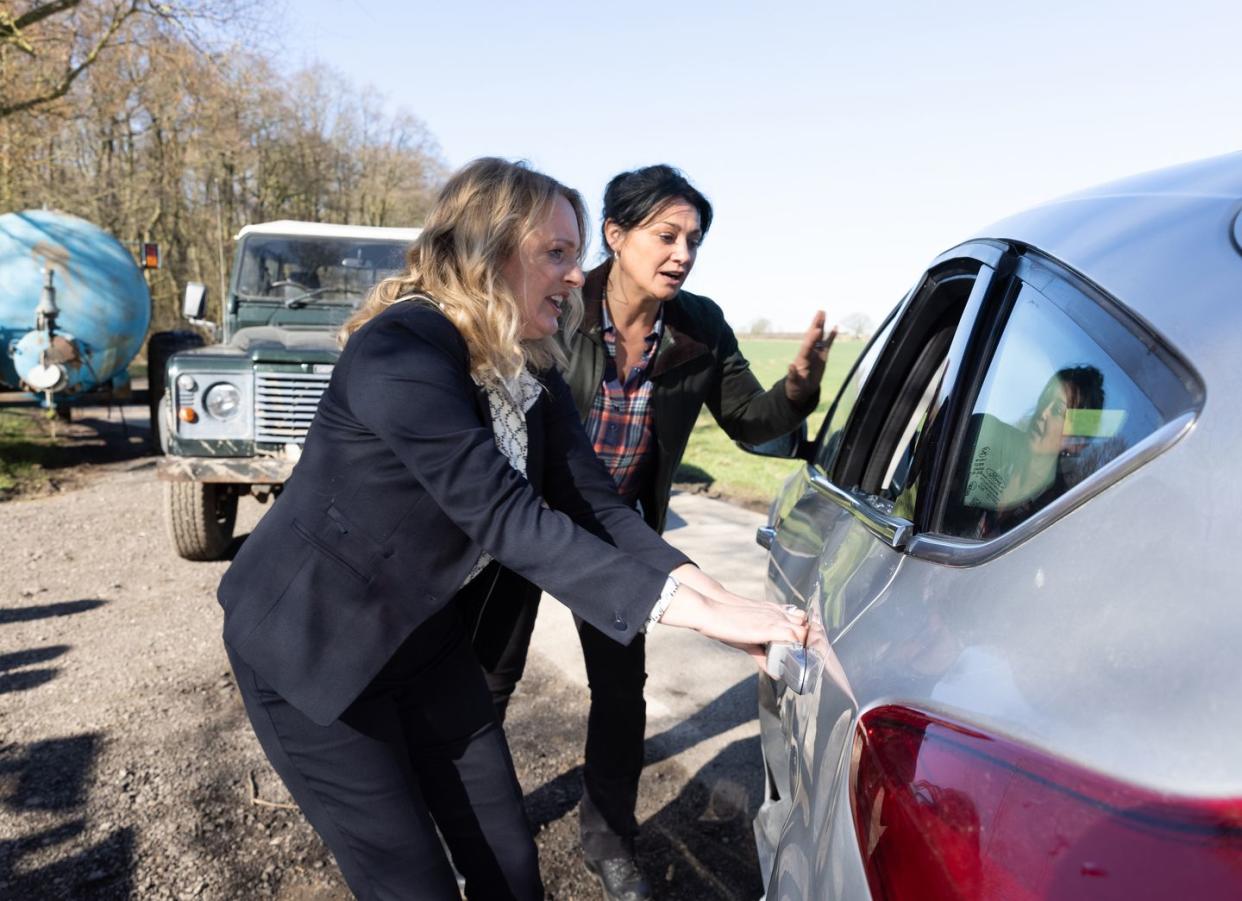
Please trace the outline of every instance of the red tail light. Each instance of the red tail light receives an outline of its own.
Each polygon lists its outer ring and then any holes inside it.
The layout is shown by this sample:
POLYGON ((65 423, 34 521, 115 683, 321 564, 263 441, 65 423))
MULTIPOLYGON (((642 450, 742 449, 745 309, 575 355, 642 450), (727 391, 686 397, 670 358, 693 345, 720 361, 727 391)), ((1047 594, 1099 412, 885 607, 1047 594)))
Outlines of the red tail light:
POLYGON ((865 713, 855 738, 851 780, 854 822, 873 897, 887 901, 959 899, 1066 899, 1178 898, 1199 901, 1242 897, 1242 799, 1196 800, 1168 796, 1129 786, 1004 740, 911 709, 889 706, 865 713))

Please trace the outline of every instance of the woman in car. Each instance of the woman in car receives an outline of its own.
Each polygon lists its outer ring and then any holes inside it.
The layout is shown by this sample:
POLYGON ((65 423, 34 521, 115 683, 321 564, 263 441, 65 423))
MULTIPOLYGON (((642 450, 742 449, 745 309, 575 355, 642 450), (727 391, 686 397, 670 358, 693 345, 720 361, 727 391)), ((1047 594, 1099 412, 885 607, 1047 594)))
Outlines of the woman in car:
POLYGON ((509 753, 455 600, 493 559, 554 593, 615 643, 630 642, 654 621, 692 628, 760 655, 764 642, 805 638, 805 625, 771 605, 731 596, 665 543, 620 499, 581 430, 567 386, 553 366, 562 359, 553 338, 563 313, 576 320, 583 213, 578 193, 520 165, 485 158, 451 177, 408 255, 406 272, 381 284, 345 328, 346 343, 308 435, 302 456, 282 495, 244 544, 219 587, 226 646, 252 726, 273 766, 334 855, 351 889, 361 898, 457 898, 457 885, 436 833, 439 829, 473 899, 542 897, 536 854, 509 753))
MULTIPOLYGON (((712 205, 679 171, 665 164, 618 174, 605 188, 602 233, 605 261, 585 277, 583 322, 564 322, 561 335, 569 361, 566 379, 590 440, 626 502, 639 510, 652 529, 663 530, 675 472, 699 413, 705 405, 730 438, 755 444, 793 432, 818 403, 819 386, 833 334, 824 337, 824 312, 817 312, 784 378, 766 390, 755 378, 720 308, 712 300, 683 290, 712 219, 712 205)), ((650 888, 634 856, 637 790, 643 762, 645 655, 643 636, 623 647, 581 616, 577 619, 591 692, 580 821, 582 847, 587 867, 600 878, 606 897, 630 900, 650 898, 650 888)), ((506 600, 488 606, 474 635, 500 714, 522 673, 540 593, 500 575, 491 593, 506 600)))
POLYGON ((1020 426, 1011 425, 990 414, 981 416, 975 453, 967 485, 964 508, 980 508, 976 538, 987 539, 1003 533, 1064 493, 1071 485, 1066 469, 1067 442, 1066 437, 1067 420, 1074 409, 1100 410, 1104 405, 1103 375, 1094 365, 1061 368, 1048 379, 1033 408, 1020 426))

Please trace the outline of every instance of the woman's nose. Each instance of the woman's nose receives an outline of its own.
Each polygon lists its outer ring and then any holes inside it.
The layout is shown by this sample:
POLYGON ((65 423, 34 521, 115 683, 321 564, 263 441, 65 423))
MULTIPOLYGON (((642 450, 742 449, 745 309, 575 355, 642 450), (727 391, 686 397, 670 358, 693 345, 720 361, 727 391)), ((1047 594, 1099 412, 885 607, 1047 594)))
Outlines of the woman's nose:
POLYGON ((583 271, 580 265, 575 264, 571 270, 567 274, 565 278, 566 283, 575 288, 581 288, 585 281, 583 271))

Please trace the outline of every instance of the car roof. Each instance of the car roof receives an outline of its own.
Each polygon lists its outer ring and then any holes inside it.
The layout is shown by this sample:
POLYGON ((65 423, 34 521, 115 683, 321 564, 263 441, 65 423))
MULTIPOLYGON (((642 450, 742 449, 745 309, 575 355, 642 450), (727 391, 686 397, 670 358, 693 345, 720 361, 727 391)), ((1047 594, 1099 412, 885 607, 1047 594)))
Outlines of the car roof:
POLYGON ((1239 214, 1242 209, 1242 156, 1240 152, 1127 178, 1057 199, 1005 219, 981 231, 977 237, 1014 241, 1037 248, 1085 276, 1143 319, 1199 365, 1211 365, 1212 347, 1233 360, 1233 341, 1216 339, 1236 338, 1242 325, 1242 256, 1239 214))
POLYGON ((355 240, 397 241, 413 242, 421 232, 421 228, 406 228, 348 225, 290 220, 277 220, 268 222, 246 225, 236 234, 235 240, 251 234, 293 236, 331 237, 355 240))

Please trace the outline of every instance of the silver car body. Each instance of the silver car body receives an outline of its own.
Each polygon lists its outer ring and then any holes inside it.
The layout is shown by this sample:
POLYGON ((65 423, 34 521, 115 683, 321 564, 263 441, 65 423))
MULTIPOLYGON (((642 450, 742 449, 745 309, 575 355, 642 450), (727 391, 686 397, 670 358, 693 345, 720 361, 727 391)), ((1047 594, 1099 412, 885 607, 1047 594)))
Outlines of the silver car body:
POLYGON ((850 395, 839 400, 804 467, 786 483, 770 515, 767 591, 771 600, 807 608, 821 640, 808 643, 803 693, 761 676, 761 716, 770 792, 754 824, 768 899, 871 898, 852 805, 850 780, 860 716, 885 705, 907 706, 1009 741, 1062 765, 1170 798, 1242 798, 1242 593, 1231 518, 1242 512, 1242 483, 1230 467, 1242 440, 1242 224, 1242 153, 1086 190, 1005 220, 938 258, 933 267, 980 266, 942 365, 923 393, 930 423, 943 414, 940 449, 925 449, 922 512, 933 506, 960 460, 929 461, 949 453, 954 426, 965 418, 1006 321, 986 319, 1000 299, 995 283, 1018 272, 1037 286, 1066 283, 1133 327, 1141 342, 1154 343, 1187 390, 1183 409, 1019 524, 998 537, 967 539, 926 530, 923 514, 902 517, 891 504, 835 477, 868 404, 890 404, 893 393, 873 384, 898 347, 921 296, 919 286, 900 304, 842 392, 861 398, 850 414, 850 395))

